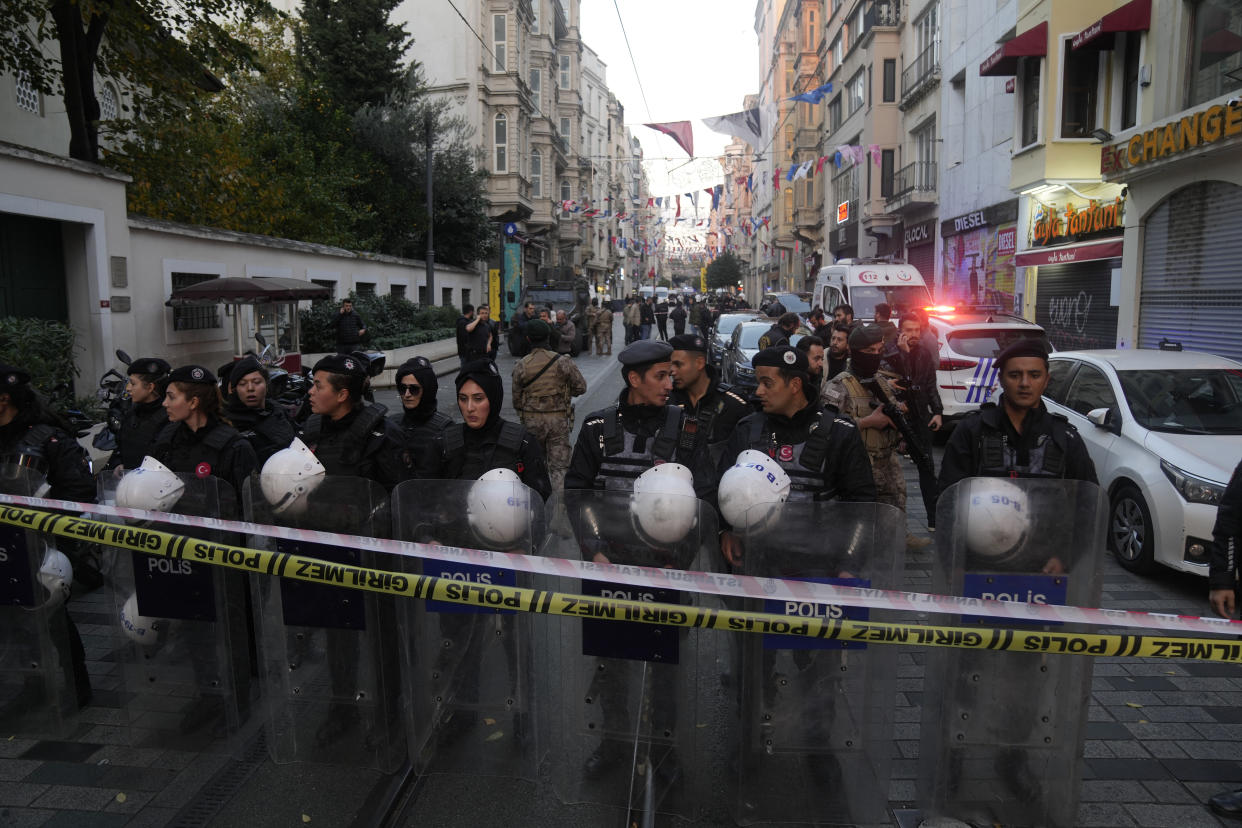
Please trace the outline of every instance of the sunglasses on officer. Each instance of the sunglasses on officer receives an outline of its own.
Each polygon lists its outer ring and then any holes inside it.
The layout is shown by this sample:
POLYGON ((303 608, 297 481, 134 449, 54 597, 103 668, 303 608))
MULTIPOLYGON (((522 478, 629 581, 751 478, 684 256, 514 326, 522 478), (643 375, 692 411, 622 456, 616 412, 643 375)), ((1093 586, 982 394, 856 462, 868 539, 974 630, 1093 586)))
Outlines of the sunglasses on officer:
POLYGON ((421 394, 423 389, 419 384, 398 384, 398 391, 400 396, 415 396, 421 394))

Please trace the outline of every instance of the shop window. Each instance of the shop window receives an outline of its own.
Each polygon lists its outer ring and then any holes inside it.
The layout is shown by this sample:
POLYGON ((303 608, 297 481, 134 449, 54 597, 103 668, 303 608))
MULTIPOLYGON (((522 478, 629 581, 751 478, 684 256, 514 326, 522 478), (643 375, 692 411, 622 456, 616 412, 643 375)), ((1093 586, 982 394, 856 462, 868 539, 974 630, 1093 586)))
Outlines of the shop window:
POLYGON ((1019 113, 1020 122, 1019 127, 1020 147, 1026 147, 1036 144, 1039 139, 1041 58, 1026 58, 1021 60, 1019 75, 1021 102, 1019 113))
POLYGON ((1190 52, 1189 85, 1187 106, 1194 106, 1233 90, 1242 89, 1242 0, 1208 0, 1194 4, 1192 12, 1192 39, 1190 52))
POLYGON ((1097 125, 1097 113, 1099 102, 1099 52, 1091 49, 1071 49, 1069 39, 1062 40, 1062 98, 1060 138, 1090 138, 1097 125))
MULTIPOLYGON (((173 307, 173 329, 177 331, 215 329, 221 328, 222 324, 218 303, 211 304, 173 307)), ((219 274, 173 272, 170 274, 172 291, 174 292, 202 282, 218 278, 219 274)))

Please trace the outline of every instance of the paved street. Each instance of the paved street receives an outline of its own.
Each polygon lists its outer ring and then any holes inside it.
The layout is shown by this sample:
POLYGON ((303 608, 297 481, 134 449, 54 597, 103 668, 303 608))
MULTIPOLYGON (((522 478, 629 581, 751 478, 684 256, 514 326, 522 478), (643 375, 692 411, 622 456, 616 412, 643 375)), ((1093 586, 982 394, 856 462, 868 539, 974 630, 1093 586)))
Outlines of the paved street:
MULTIPOLYGON (((427 777, 396 795, 394 779, 372 771, 320 764, 274 765, 268 757, 255 724, 238 737, 229 756, 187 749, 154 749, 131 744, 125 727, 127 694, 118 677, 116 654, 121 641, 114 597, 107 587, 74 598, 71 609, 85 640, 96 695, 69 738, 56 740, 16 737, 0 740, 0 826, 263 826, 375 824, 394 797, 403 805, 397 823, 440 826, 591 825, 621 824, 616 812, 560 804, 548 787, 520 781, 448 776, 427 777)), ((1122 658, 1097 660, 1086 737, 1080 826, 1190 826, 1219 824, 1201 803, 1211 794, 1242 779, 1242 670, 1238 666, 1122 658)), ((893 776, 888 795, 895 822, 908 823, 915 800, 924 651, 901 648, 895 696, 896 722, 892 740, 893 776)), ((1134 577, 1105 557, 1102 606, 1199 615, 1206 611, 1203 580, 1168 572, 1152 578, 1134 577)), ((591 390, 577 402, 578 420, 616 398, 621 382, 615 358, 584 356, 577 359, 591 390)), ((705 743, 728 729, 733 712, 731 692, 705 681, 696 721, 705 743)), ((730 783, 724 754, 715 752, 708 799, 695 826, 727 824, 730 783)), ((930 553, 907 556, 904 587, 921 591, 930 588, 930 553)), ((906 463, 911 531, 926 534, 914 467, 906 463)), ((456 414, 451 375, 440 380, 440 408, 456 414)), ((378 399, 396 411, 396 395, 384 390, 378 399)), ((514 360, 502 355, 500 369, 507 379, 514 360)), ((721 655, 714 675, 727 671, 721 655)), ((717 653, 728 652, 719 636, 717 653)))

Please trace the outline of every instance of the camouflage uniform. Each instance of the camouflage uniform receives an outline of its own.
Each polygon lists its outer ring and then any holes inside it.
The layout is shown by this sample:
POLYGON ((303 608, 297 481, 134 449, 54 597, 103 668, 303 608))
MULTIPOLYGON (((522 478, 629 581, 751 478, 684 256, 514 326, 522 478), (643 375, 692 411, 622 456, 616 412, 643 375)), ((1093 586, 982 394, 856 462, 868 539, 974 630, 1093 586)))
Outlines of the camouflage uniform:
POLYGON ((611 355, 613 328, 613 313, 611 309, 605 306, 600 308, 596 317, 594 325, 595 347, 596 355, 611 355))
MULTIPOLYGON (((594 305, 588 305, 585 311, 585 323, 584 321, 586 335, 585 340, 585 351, 589 354, 591 351, 591 340, 596 331, 596 321, 600 310, 598 306, 594 305)), ((597 354, 599 349, 596 347, 597 354)))
MULTIPOLYGON (((877 493, 877 501, 895 506, 904 512, 906 505, 906 487, 904 475, 895 450, 901 436, 894 426, 881 429, 860 427, 859 431, 871 462, 877 493)), ((825 383, 821 396, 822 401, 856 423, 874 410, 872 403, 878 401, 848 369, 825 383)), ((877 375, 877 382, 884 383, 888 381, 877 375)), ((890 387, 890 395, 895 396, 890 387)))
POLYGON ((571 448, 569 439, 574 419, 574 411, 571 399, 586 392, 586 382, 573 360, 564 355, 558 355, 544 347, 537 347, 514 366, 512 378, 512 402, 522 424, 543 446, 554 491, 561 490, 570 459, 571 448))

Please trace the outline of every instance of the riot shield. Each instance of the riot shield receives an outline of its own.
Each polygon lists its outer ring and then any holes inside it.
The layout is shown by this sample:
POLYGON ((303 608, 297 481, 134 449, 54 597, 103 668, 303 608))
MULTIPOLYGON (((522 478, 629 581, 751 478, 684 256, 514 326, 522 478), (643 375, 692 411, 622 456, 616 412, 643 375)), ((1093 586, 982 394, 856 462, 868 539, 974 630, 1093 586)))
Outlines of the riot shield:
MULTIPOLYGON (((707 671, 701 654, 709 651, 711 632, 669 625, 601 619, 542 618, 549 669, 539 671, 553 683, 536 691, 548 704, 540 720, 547 729, 548 758, 557 795, 566 802, 600 804, 625 809, 627 824, 650 825, 658 813, 693 818, 702 799, 703 770, 698 742, 699 674, 707 671)), ((656 503, 623 492, 567 491, 556 494, 549 507, 550 527, 542 555, 606 563, 674 569, 704 569, 718 558, 715 511, 708 505, 691 497, 668 495, 656 503)), ((616 616, 609 599, 684 605, 689 612, 702 594, 662 587, 636 587, 610 580, 549 579, 547 588, 600 598, 602 612, 616 616)))
MULTIPOLYGON (((927 651, 920 751, 919 794, 925 813, 981 823, 1013 825, 1072 826, 1077 816, 1080 769, 1093 659, 1077 655, 935 648, 927 651)), ((1043 479, 971 478, 941 492, 937 513, 937 550, 932 592, 1035 603, 1099 606, 1099 562, 1105 542, 1103 498, 1096 484, 1067 480, 1043 479)), ((1022 628, 1021 622, 961 615, 936 622, 1022 628)), ((1069 625, 1026 626, 1061 633, 1076 631, 1069 625)))
MULTIPOLYGON (((824 825, 878 824, 884 821, 888 798, 897 651, 895 647, 785 635, 737 633, 742 640, 740 753, 737 758, 735 817, 740 824, 775 822, 824 825)), ((745 575, 861 587, 896 588, 901 582, 905 516, 892 506, 874 503, 797 502, 752 507, 739 528, 745 575)), ((881 612, 857 607, 816 604, 778 598, 747 602, 749 610, 786 615, 799 619, 886 620, 881 612)))
MULTIPOLYGON (((7 733, 52 736, 66 735, 77 709, 73 663, 75 645, 80 654, 82 644, 69 620, 64 606, 67 588, 41 575, 42 564, 54 549, 44 536, 30 528, 4 525, 0 527, 0 727, 7 733)), ((30 466, 6 463, 0 465, 0 493, 35 497, 44 486, 44 475, 30 466)))
MULTIPOLYGON (((253 663, 246 602, 246 575, 190 559, 191 553, 174 559, 132 550, 117 550, 112 565, 116 618, 123 635, 118 653, 131 745, 234 754, 241 747, 235 736, 247 720, 258 688, 252 680, 253 663)), ((216 477, 135 469, 121 476, 105 473, 98 476, 100 502, 201 517, 235 517, 236 498, 228 483, 216 477)), ((152 521, 151 528, 216 543, 237 543, 237 535, 152 521)))
MULTIPOLYGON (((418 772, 453 772, 534 779, 537 770, 531 687, 532 650, 530 613, 430 600, 403 602, 400 610, 411 754, 418 772)), ((540 496, 519 481, 417 480, 401 483, 393 492, 394 528, 399 539, 484 550, 531 554, 543 535, 543 503, 540 496)), ((404 561, 407 571, 453 580, 466 590, 498 586, 527 586, 529 579, 509 569, 411 558, 404 561)))
MULTIPOLYGON (((384 772, 394 771, 406 756, 402 736, 395 598, 336 585, 348 582, 345 565, 392 569, 396 563, 374 553, 345 544, 334 546, 255 535, 250 545, 327 562, 325 566, 295 568, 319 575, 320 583, 270 576, 254 576, 253 593, 263 657, 261 666, 268 711, 268 746, 274 763, 309 761, 374 768, 384 772)), ((388 495, 376 482, 359 478, 329 475, 312 488, 300 479, 289 478, 285 486, 276 476, 264 475, 262 487, 254 476, 246 483, 244 499, 247 520, 256 523, 371 537, 387 537, 390 530, 388 495)))

